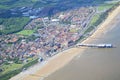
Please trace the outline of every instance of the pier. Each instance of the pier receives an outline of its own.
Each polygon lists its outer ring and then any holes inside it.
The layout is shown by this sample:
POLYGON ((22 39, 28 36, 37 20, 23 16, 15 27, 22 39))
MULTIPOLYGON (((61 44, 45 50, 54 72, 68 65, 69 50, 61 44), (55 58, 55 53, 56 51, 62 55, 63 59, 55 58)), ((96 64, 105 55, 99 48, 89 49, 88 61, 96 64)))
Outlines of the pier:
POLYGON ((104 48, 113 48, 113 45, 111 44, 77 44, 76 47, 91 47, 104 48))

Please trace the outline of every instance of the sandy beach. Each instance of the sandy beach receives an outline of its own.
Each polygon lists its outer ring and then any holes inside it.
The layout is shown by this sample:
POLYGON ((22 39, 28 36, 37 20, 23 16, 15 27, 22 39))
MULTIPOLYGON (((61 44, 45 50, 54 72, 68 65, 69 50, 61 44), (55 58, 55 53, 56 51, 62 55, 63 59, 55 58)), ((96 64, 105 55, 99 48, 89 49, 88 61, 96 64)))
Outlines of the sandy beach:
MULTIPOLYGON (((36 65, 29 69, 31 69, 31 70, 24 72, 22 72, 19 74, 10 79, 11 80, 42 80, 49 75, 63 67, 67 64, 76 56, 82 54, 85 49, 86 48, 82 49, 84 48, 73 48, 66 50, 62 52, 61 52, 50 59, 48 61, 44 62, 42 66, 39 64, 36 65)), ((101 36, 103 36, 101 35, 112 29, 114 27, 109 27, 110 24, 111 26, 114 21, 114 18, 116 18, 116 15, 120 14, 120 6, 118 6, 115 10, 110 13, 105 21, 99 25, 97 30, 90 36, 85 40, 81 43, 88 43, 92 41, 93 39, 91 38, 101 36)))

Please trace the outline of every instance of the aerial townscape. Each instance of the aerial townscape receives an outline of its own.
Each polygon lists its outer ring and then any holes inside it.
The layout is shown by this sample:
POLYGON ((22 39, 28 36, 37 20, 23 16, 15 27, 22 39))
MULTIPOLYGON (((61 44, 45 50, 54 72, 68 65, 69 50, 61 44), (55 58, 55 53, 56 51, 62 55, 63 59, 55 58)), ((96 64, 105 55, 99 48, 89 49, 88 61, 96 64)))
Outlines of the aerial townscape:
MULTIPOLYGON (((9 59, 13 59, 18 58, 18 60, 24 61, 28 57, 32 57, 36 55, 38 56, 38 55, 44 59, 47 55, 48 57, 54 55, 55 53, 64 49, 66 49, 74 45, 78 39, 82 36, 82 33, 81 33, 84 28, 87 27, 88 22, 91 16, 91 14, 94 14, 94 9, 92 8, 88 8, 82 7, 84 8, 77 9, 71 10, 73 11, 68 11, 60 13, 55 15, 49 19, 49 17, 39 18, 32 20, 29 24, 25 26, 25 30, 31 30, 36 29, 34 33, 33 33, 31 37, 27 37, 23 35, 19 34, 21 33, 15 34, 11 34, 3 36, 3 38, 1 35, 1 52, 0 56, 4 58, 3 60, 9 58, 9 59), (80 14, 81 10, 83 13, 80 14)), ((2 60, 1 63, 3 62, 2 60)))
POLYGON ((97 26, 105 20, 110 12, 114 9, 119 5, 119 0, 114 1, 108 0, 110 1, 104 0, 94 0, 92 4, 91 0, 86 0, 86 2, 85 2, 81 0, 72 0, 68 1, 58 0, 28 0, 30 1, 24 0, 3 0, 5 1, 0 1, 0 80, 7 80, 9 79, 37 63, 41 63, 47 60, 57 54, 58 54, 63 51, 69 49, 73 47, 78 43, 79 43, 89 36, 98 28, 97 26))

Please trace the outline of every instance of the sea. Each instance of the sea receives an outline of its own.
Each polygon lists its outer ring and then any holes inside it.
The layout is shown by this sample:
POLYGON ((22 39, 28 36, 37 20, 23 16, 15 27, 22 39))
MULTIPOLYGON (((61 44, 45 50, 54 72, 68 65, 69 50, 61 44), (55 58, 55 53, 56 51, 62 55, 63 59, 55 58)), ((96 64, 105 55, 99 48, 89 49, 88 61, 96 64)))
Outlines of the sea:
POLYGON ((58 70, 44 79, 45 80, 120 80, 120 15, 117 15, 115 19, 111 24, 107 30, 102 32, 102 36, 98 36, 94 37, 90 43, 100 44, 102 43, 113 44, 114 48, 89 48, 85 49, 85 51, 81 53, 77 56, 68 64, 62 68, 58 70))

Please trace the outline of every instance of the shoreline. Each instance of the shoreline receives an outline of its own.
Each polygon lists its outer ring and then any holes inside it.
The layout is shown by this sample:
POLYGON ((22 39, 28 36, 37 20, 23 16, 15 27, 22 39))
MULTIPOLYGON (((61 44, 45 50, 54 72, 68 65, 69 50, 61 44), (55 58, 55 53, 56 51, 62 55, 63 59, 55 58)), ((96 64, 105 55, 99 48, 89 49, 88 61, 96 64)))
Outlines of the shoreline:
MULTIPOLYGON (((71 61, 74 57, 83 53, 85 49, 76 48, 72 48, 67 50, 66 50, 62 52, 61 52, 49 59, 48 60, 44 65, 43 63, 41 67, 41 65, 38 65, 33 66, 34 69, 33 70, 35 69, 36 70, 36 67, 34 66, 36 66, 40 69, 37 69, 37 71, 32 72, 34 71, 30 72, 32 73, 22 74, 22 72, 19 74, 11 78, 10 80, 42 80, 49 75, 63 67, 71 61), (21 73, 21 77, 20 75, 21 73)), ((100 24, 95 32, 86 39, 82 41, 84 42, 81 43, 88 43, 92 41, 93 40, 90 38, 95 37, 97 36, 98 37, 102 36, 102 34, 107 32, 109 30, 107 30, 112 23, 111 23, 114 18, 120 13, 120 6, 117 7, 117 8, 110 13, 103 23, 100 24)))

